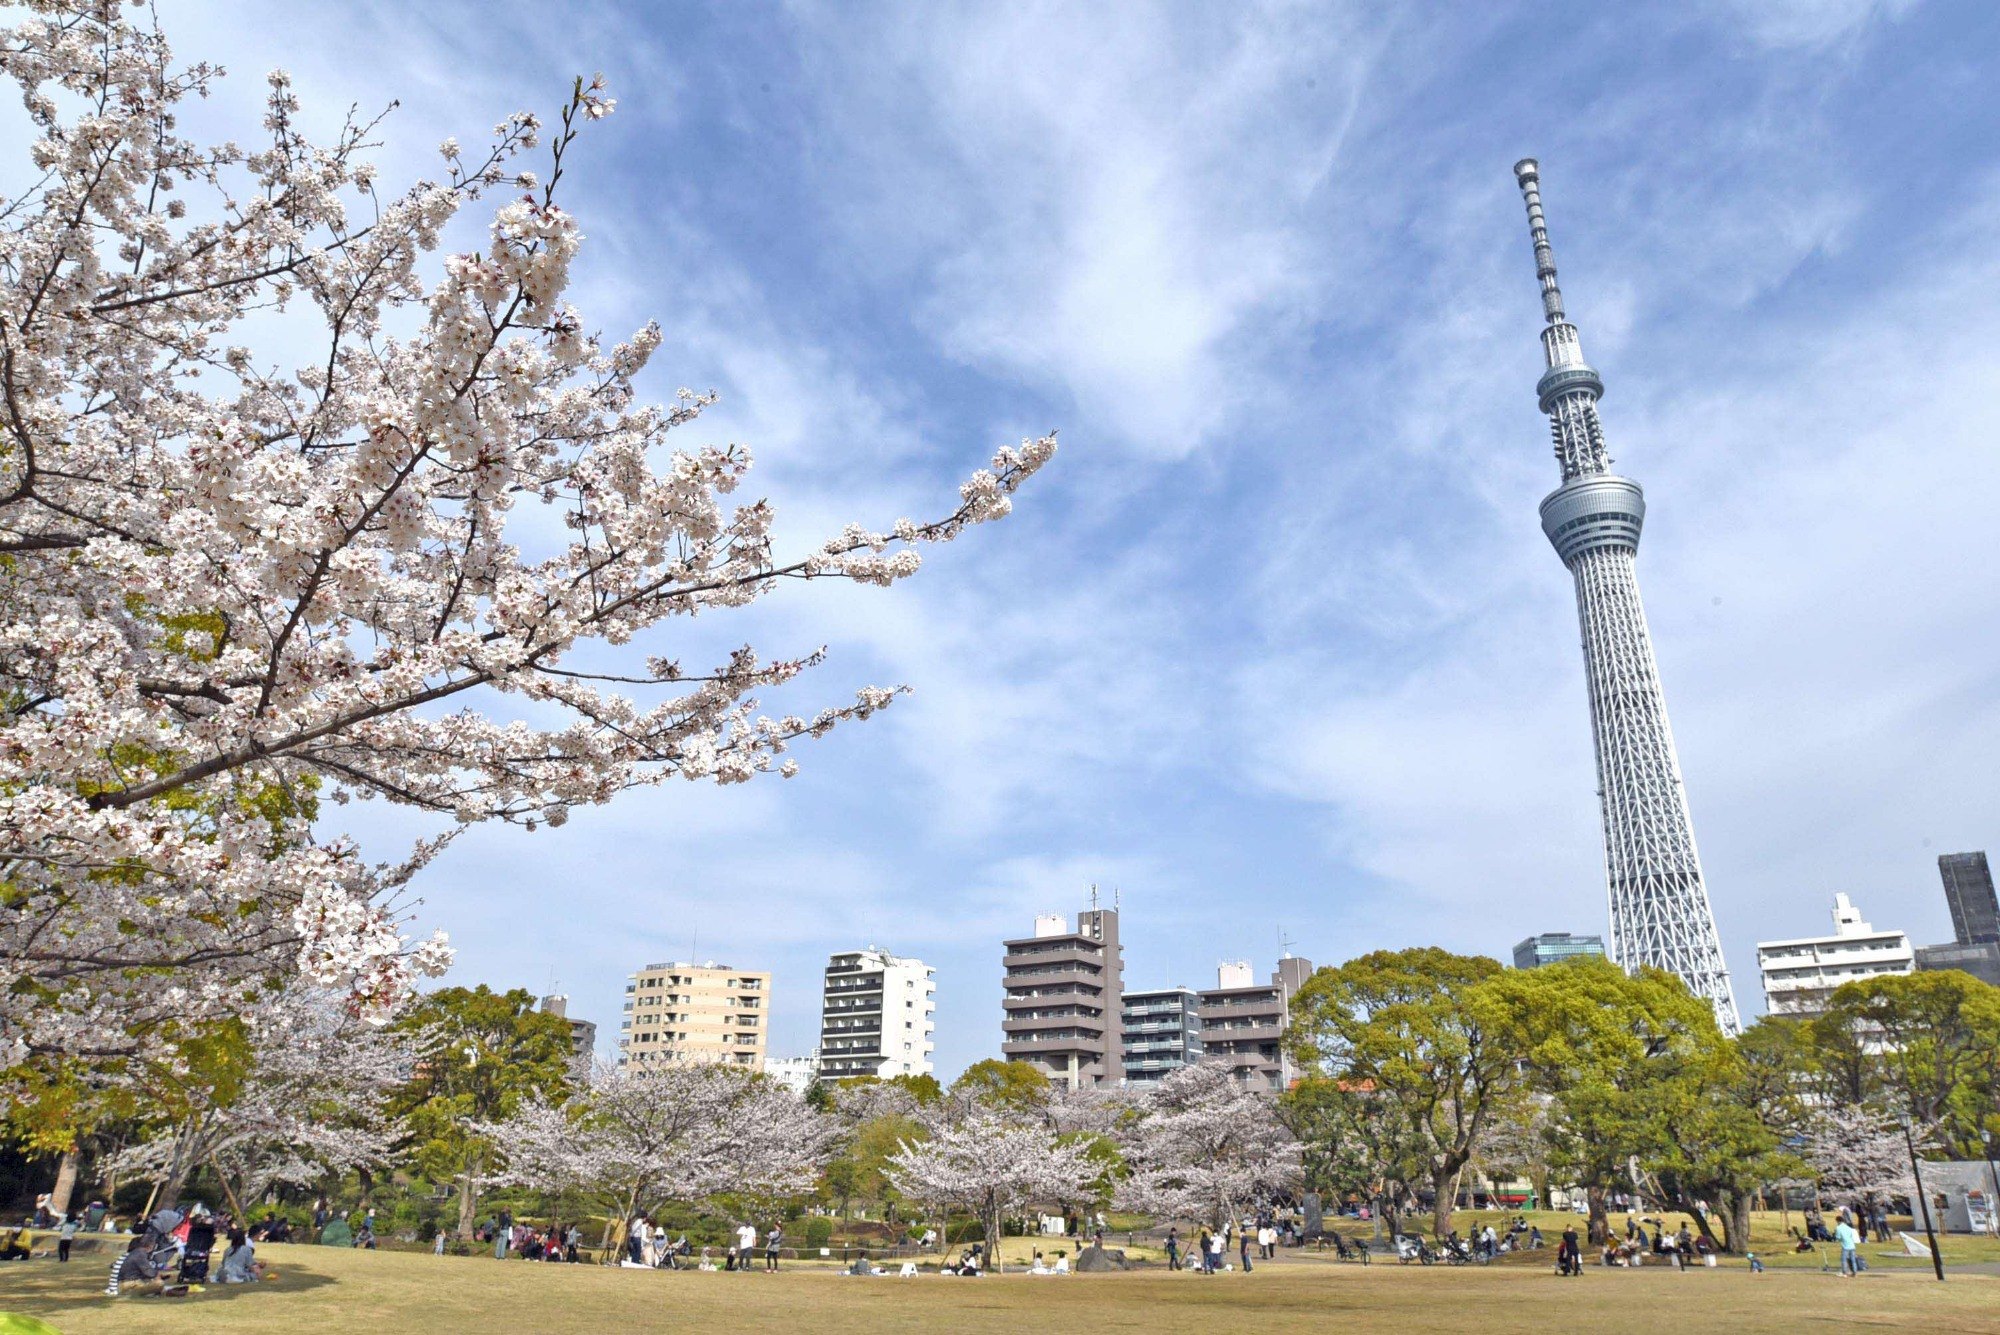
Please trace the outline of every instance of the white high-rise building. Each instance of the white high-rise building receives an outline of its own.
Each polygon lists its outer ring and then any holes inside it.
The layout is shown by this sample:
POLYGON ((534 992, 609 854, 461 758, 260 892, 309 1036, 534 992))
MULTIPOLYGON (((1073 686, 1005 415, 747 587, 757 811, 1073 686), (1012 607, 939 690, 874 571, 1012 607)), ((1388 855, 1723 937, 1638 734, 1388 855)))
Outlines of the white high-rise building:
POLYGON ((1882 974, 1904 975, 1915 971, 1915 954, 1906 932, 1875 930, 1844 893, 1836 894, 1832 914, 1834 929, 1833 935, 1758 943, 1757 952, 1767 1010, 1773 1015, 1812 1015, 1822 1011, 1831 992, 1844 983, 1882 974))
POLYGON ((804 1057, 766 1058, 763 1065, 764 1075, 800 1095, 805 1095, 819 1077, 820 1063, 820 1052, 816 1048, 804 1057))
POLYGON ((871 945, 864 950, 833 954, 825 971, 818 1075, 825 1081, 868 1075, 885 1079, 900 1075, 931 1074, 934 1027, 935 970, 914 958, 898 957, 871 945))
POLYGON ((1540 505, 1542 527, 1575 581, 1597 762, 1610 912, 1611 958, 1628 970, 1647 964, 1679 975, 1694 993, 1709 1000, 1725 1033, 1737 1033, 1738 1016, 1692 829, 1692 823, 1636 576, 1635 559, 1647 506, 1638 483, 1613 473, 1597 405, 1604 383, 1582 355, 1578 330, 1567 318, 1541 205, 1538 164, 1527 158, 1514 167, 1528 213, 1545 318, 1542 334, 1546 369, 1536 386, 1541 409, 1548 417, 1563 482, 1540 505))

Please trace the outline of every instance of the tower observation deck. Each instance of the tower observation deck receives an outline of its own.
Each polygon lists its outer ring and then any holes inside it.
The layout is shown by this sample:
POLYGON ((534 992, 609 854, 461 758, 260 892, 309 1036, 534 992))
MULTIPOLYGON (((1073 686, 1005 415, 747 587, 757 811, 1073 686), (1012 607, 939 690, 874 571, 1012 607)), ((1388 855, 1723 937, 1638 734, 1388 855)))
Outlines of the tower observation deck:
POLYGON ((1611 933, 1610 956, 1628 970, 1648 964, 1674 973, 1710 1002, 1725 1033, 1738 1032, 1738 1016, 1695 843, 1684 788, 1636 577, 1635 557, 1645 518, 1644 494, 1636 482, 1612 473, 1597 405, 1603 381, 1583 357, 1578 331, 1566 316, 1540 199, 1538 163, 1527 158, 1514 169, 1526 205, 1546 321, 1541 336, 1547 368, 1536 386, 1540 408, 1549 418, 1562 483, 1540 505, 1542 528, 1575 581, 1599 779, 1611 933))

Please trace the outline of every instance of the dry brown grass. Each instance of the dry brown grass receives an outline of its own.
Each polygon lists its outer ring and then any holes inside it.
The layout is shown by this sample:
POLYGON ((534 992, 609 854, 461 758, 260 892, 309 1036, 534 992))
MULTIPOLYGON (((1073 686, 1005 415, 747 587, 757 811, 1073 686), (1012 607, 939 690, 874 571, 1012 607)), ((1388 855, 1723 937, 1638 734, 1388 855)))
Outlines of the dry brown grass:
POLYGON ((1582 1279, 1560 1280, 1538 1267, 1357 1267, 1295 1254, 1246 1274, 1203 1277, 1151 1269, 1124 1274, 960 1280, 927 1275, 916 1280, 843 1278, 826 1270, 794 1268, 777 1276, 656 1272, 296 1246, 259 1249, 283 1274, 274 1284, 212 1289, 183 1299, 102 1297, 106 1261, 15 1263, 0 1270, 0 1308, 41 1316, 67 1335, 97 1332, 233 1332, 357 1330, 376 1335, 485 1329, 528 1332, 700 1330, 812 1331, 815 1335, 879 1335, 900 1331, 1126 1330, 1155 1332, 1348 1328, 1493 1332, 1534 1328, 1625 1329, 1725 1328, 1733 1333, 1894 1325, 1905 1330, 2000 1332, 2000 1277, 1961 1274, 1942 1286, 1917 1272, 1874 1273, 1852 1281, 1800 1270, 1754 1275, 1733 1259, 1717 1270, 1588 1271, 1582 1279))

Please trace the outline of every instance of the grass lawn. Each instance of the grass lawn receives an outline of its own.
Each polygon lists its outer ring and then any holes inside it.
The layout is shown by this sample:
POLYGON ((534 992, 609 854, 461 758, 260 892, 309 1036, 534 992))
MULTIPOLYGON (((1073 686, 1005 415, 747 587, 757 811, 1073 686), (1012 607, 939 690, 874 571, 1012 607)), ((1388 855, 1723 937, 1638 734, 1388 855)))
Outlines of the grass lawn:
POLYGON ((487 1329, 529 1332, 707 1330, 809 1331, 817 1335, 906 1331, 1127 1330, 1165 1332, 1246 1329, 1390 1328, 1489 1332, 1544 1327, 1553 1320, 1570 1329, 1710 1329, 1720 1318, 1732 1333, 1890 1325, 1929 1331, 2000 1331, 2000 1276, 1958 1275, 1942 1286, 1916 1271, 1878 1272, 1850 1281, 1802 1269, 1753 1275, 1739 1262, 1681 1273, 1662 1267, 1631 1271, 1590 1268, 1581 1279, 1560 1280, 1539 1266, 1433 1268, 1340 1265, 1315 1254, 1291 1254, 1248 1275, 1196 1276, 1158 1270, 1051 1278, 1016 1275, 974 1280, 846 1278, 824 1269, 796 1267, 779 1274, 673 1273, 296 1246, 267 1246, 258 1250, 282 1272, 278 1281, 173 1299, 102 1297, 108 1259, 16 1262, 0 1269, 0 1309, 40 1316, 66 1335, 114 1332, 365 1330, 371 1335, 487 1329))

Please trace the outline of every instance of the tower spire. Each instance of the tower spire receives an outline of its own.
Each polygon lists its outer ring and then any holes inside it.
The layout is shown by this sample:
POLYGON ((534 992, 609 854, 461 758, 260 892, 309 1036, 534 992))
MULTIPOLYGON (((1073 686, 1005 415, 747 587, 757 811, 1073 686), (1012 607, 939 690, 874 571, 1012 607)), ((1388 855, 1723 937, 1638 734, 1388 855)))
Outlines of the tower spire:
POLYGON ((1532 158, 1525 158, 1515 164, 1514 172, 1526 205, 1547 324, 1563 323, 1566 319, 1557 278, 1557 273, 1540 199, 1538 162, 1532 158))
POLYGON ((1526 205, 1545 319, 1541 335, 1547 368, 1537 384, 1538 405, 1549 418, 1563 483, 1540 504, 1541 526, 1575 581, 1599 778, 1613 958, 1629 970, 1647 964, 1678 974, 1695 994, 1710 1000, 1722 1029, 1735 1034, 1739 1022, 1699 859, 1656 664, 1636 580, 1635 558, 1647 507, 1638 483, 1612 473, 1597 405, 1604 385, 1582 355, 1576 328, 1566 316, 1540 199, 1538 163, 1525 158, 1513 168, 1526 205))

